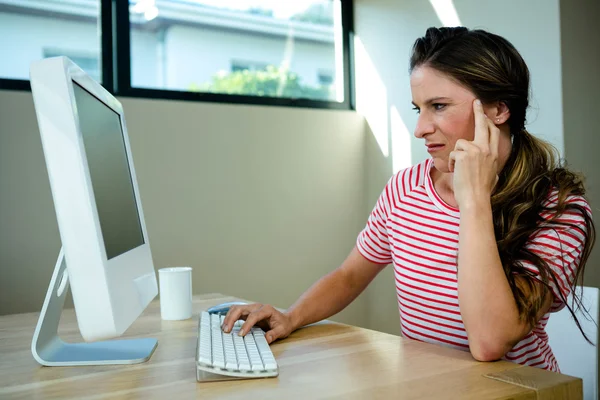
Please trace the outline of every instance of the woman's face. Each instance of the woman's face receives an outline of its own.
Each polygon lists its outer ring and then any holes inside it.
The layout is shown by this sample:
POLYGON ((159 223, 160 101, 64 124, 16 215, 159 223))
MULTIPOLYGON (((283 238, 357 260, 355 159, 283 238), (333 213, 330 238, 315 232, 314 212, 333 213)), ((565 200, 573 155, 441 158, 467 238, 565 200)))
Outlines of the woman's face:
POLYGON ((449 172, 448 163, 449 154, 453 150, 458 139, 463 139, 471 141, 474 139, 474 123, 473 102, 476 98, 473 93, 442 73, 427 66, 421 66, 413 70, 410 81, 412 96, 412 101, 419 114, 417 125, 414 133, 415 137, 424 139, 427 150, 433 158, 435 168, 441 172, 449 172))

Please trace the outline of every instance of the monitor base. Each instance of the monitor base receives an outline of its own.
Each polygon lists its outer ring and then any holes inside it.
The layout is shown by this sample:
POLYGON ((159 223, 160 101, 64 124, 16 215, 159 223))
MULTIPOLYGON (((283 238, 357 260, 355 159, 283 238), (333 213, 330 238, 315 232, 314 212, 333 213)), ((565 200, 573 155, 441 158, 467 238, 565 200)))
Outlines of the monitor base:
POLYGON ((151 356, 156 348, 158 343, 156 339, 150 338, 115 340, 96 342, 66 343, 62 341, 58 335, 58 327, 69 285, 63 249, 61 248, 34 334, 31 348, 33 356, 38 363, 45 366, 70 366, 93 365, 128 364, 141 363, 147 361, 151 356))

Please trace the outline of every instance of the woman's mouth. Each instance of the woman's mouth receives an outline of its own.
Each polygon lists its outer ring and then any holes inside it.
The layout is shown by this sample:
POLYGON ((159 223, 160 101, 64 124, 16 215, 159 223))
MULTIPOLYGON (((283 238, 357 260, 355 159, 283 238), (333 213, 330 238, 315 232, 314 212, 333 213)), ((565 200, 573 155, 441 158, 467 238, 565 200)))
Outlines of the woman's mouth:
POLYGON ((445 147, 443 144, 428 144, 426 145, 428 153, 431 153, 439 151, 445 147))

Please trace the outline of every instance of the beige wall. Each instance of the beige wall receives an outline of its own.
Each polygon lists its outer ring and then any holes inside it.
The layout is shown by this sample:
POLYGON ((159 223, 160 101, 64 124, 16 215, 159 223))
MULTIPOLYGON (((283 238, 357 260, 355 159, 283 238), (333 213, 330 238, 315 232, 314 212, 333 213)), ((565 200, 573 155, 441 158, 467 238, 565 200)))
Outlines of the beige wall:
MULTIPOLYGON (((351 249, 363 224, 364 145, 364 120, 354 112, 131 99, 121 99, 124 106, 155 267, 189 265, 193 267, 195 293, 220 292, 287 307, 314 281, 337 266, 351 249)), ((60 242, 31 94, 27 92, 0 91, 0 314, 40 310, 60 246, 60 242)), ((365 326, 366 298, 362 296, 336 319, 365 326)))
MULTIPOLYGON (((412 109, 408 69, 410 51, 416 38, 424 35, 429 26, 442 26, 441 20, 428 0, 355 0, 357 112, 365 116, 369 126, 366 142, 366 209, 364 215, 368 215, 387 180, 395 171, 428 158, 422 142, 412 136, 417 117, 412 109)), ((563 148, 559 13, 558 0, 533 0, 526 2, 510 0, 501 3, 472 0, 453 0, 461 24, 471 28, 481 28, 503 35, 515 45, 528 64, 532 77, 532 106, 528 115, 529 131, 548 140, 563 153, 563 148)), ((386 268, 367 289, 368 303, 368 320, 371 328, 399 335, 399 318, 391 268, 386 268)))
MULTIPOLYGON (((598 233, 600 233, 600 194, 600 165, 598 154, 600 147, 600 125, 598 121, 598 111, 600 107, 600 2, 596 0, 562 0, 560 7, 561 16, 562 76, 563 110, 564 126, 565 156, 571 167, 584 174, 589 197, 596 221, 598 233)), ((600 241, 597 242, 586 267, 583 285, 600 287, 600 241)))

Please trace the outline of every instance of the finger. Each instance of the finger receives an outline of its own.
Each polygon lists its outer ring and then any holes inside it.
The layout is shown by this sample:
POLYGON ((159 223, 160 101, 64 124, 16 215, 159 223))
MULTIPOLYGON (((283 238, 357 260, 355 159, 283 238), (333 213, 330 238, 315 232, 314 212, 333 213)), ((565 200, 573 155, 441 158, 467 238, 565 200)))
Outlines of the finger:
POLYGON ((238 320, 249 315, 253 311, 258 308, 262 306, 261 304, 250 304, 252 305, 238 306, 232 306, 226 315, 223 322, 222 327, 224 332, 229 333, 233 327, 234 323, 238 320))
POLYGON ((460 162, 465 157, 466 153, 463 151, 454 151, 450 153, 449 158, 449 168, 451 172, 455 172, 456 166, 456 164, 460 162))
POLYGON ((266 332, 265 336, 268 343, 269 344, 278 339, 283 337, 285 333, 285 329, 283 325, 278 325, 278 326, 266 332))
POLYGON ((456 151, 452 151, 449 155, 448 168, 450 172, 454 172, 456 157, 456 156, 458 152, 456 151))
POLYGON ((222 330, 227 333, 232 329, 234 323, 238 320, 247 309, 247 306, 239 307, 241 306, 232 306, 227 313, 223 321, 222 326, 222 330))
POLYGON ((488 125, 486 121, 487 117, 484 112, 481 102, 478 99, 473 102, 473 107, 475 122, 475 126, 474 143, 475 143, 482 148, 487 148, 489 145, 489 130, 488 125))
POLYGON ((470 142, 464 139, 459 139, 455 144, 454 152, 455 151, 468 151, 472 149, 473 148, 473 144, 470 142))
POLYGON ((261 309, 254 311, 248 315, 245 322, 242 326, 239 333, 240 336, 243 336, 258 322, 268 318, 272 313, 270 309, 266 307, 262 307, 261 309))

